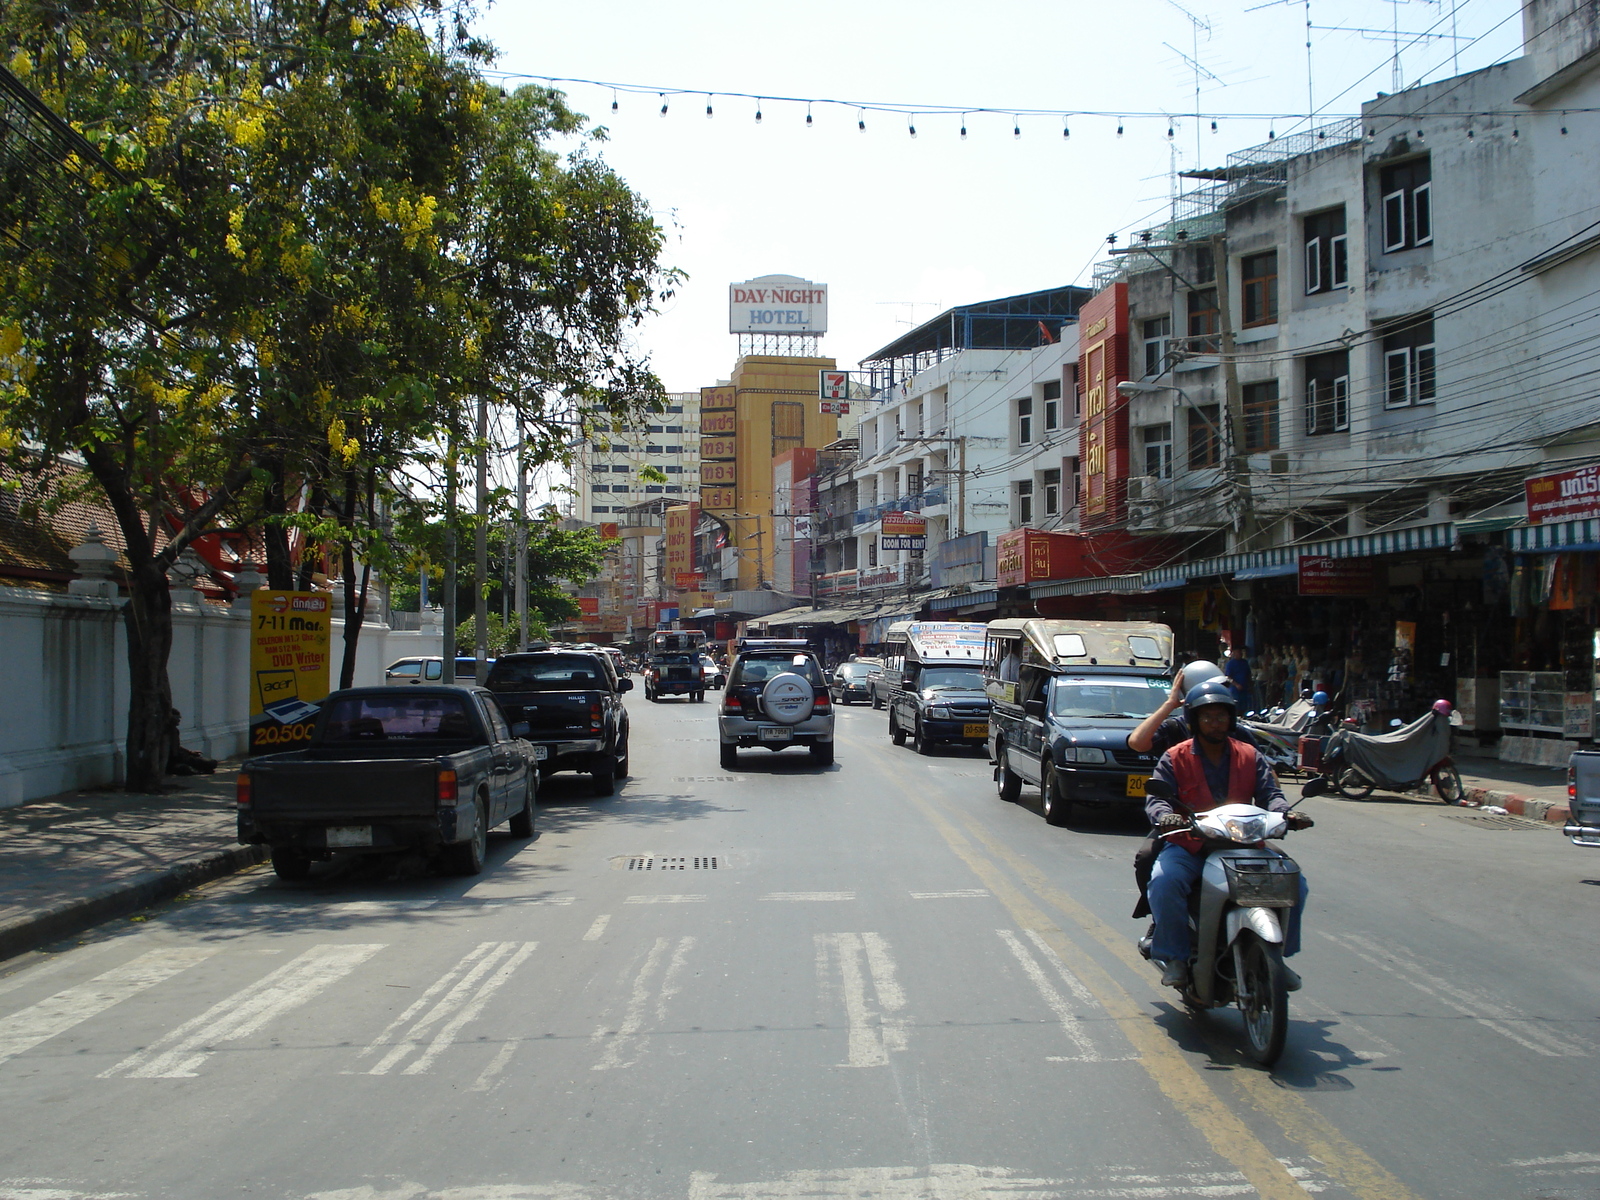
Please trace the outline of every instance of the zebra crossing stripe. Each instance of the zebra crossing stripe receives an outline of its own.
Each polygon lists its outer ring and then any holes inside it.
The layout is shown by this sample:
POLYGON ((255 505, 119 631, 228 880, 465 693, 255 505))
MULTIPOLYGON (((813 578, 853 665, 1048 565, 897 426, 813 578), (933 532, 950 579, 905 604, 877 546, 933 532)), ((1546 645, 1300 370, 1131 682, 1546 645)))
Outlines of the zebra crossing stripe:
POLYGON ((195 1076, 219 1043, 250 1037, 278 1017, 302 1005, 384 948, 385 944, 318 944, 253 984, 241 990, 182 1025, 147 1048, 131 1055, 99 1075, 102 1079, 123 1076, 135 1078, 178 1078, 195 1076))
POLYGON ((153 950, 84 983, 66 989, 0 1020, 0 1063, 60 1034, 131 996, 163 981, 216 953, 216 948, 183 947, 153 950))

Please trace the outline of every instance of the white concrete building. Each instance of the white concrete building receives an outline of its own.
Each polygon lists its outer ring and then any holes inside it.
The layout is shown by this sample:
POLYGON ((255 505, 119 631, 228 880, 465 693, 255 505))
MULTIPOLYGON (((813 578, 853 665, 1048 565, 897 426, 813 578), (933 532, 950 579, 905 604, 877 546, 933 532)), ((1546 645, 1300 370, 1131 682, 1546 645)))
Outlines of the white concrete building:
POLYGON ((669 393, 664 413, 651 414, 635 427, 607 435, 599 435, 575 446, 572 474, 573 498, 571 514, 583 522, 613 522, 629 506, 661 496, 682 503, 699 498, 699 392, 669 393), (646 466, 656 467, 666 478, 666 483, 648 481, 640 474, 646 466))

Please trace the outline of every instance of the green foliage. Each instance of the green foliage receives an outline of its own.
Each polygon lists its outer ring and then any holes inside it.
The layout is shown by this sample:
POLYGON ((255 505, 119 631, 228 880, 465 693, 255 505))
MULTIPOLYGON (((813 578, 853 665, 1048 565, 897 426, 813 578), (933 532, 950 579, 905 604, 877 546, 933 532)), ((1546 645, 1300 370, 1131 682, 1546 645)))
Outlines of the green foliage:
MULTIPOLYGON (((490 613, 485 625, 488 636, 488 651, 491 656, 516 651, 520 634, 519 624, 515 613, 509 622, 503 621, 498 613, 490 613)), ((459 655, 473 655, 476 647, 476 630, 475 619, 470 618, 456 626, 456 648, 459 655)), ((548 639, 548 628, 538 614, 529 611, 529 639, 548 639)))

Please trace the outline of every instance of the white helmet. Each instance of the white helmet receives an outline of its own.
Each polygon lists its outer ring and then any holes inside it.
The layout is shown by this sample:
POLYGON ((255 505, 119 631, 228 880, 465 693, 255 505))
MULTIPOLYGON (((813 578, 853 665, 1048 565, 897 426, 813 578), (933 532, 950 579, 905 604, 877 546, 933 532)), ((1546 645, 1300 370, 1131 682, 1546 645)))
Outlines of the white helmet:
POLYGON ((1215 663, 1202 660, 1198 660, 1182 666, 1178 680, 1181 691, 1185 693, 1202 683, 1225 676, 1224 670, 1215 663))

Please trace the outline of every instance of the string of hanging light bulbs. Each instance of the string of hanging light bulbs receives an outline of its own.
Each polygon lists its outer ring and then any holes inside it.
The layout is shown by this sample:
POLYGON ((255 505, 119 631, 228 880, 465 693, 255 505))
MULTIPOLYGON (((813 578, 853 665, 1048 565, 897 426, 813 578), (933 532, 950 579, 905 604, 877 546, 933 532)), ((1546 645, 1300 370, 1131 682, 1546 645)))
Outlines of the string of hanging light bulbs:
MULTIPOLYGON (((1275 139, 1277 125, 1286 122, 1334 122, 1359 118, 1360 112, 1184 112, 941 105, 750 93, 673 87, 513 72, 485 72, 504 80, 524 80, 553 86, 583 86, 611 92, 610 112, 619 114, 624 96, 656 97, 661 118, 669 116, 673 100, 683 97, 704 97, 704 116, 714 118, 718 101, 751 101, 754 120, 759 125, 766 119, 765 104, 804 106, 804 127, 817 128, 817 109, 834 108, 852 112, 859 132, 868 132, 868 114, 904 117, 909 137, 918 137, 917 119, 949 117, 959 119, 958 136, 965 141, 969 135, 969 117, 1009 117, 1013 139, 1022 139, 1024 122, 1041 119, 1060 122, 1062 140, 1071 140, 1071 123, 1077 119, 1116 120, 1115 135, 1122 138, 1129 122, 1160 122, 1168 141, 1176 138, 1178 123, 1189 120, 1207 122, 1211 134, 1219 133, 1221 122, 1270 122, 1269 140, 1275 139)), ((1530 118, 1528 110, 1427 108, 1410 115, 1431 120, 1452 119, 1530 118)), ((1539 117, 1570 116, 1600 112, 1596 106, 1540 110, 1539 117)), ((1387 124, 1398 114, 1384 113, 1382 118, 1387 124)))

